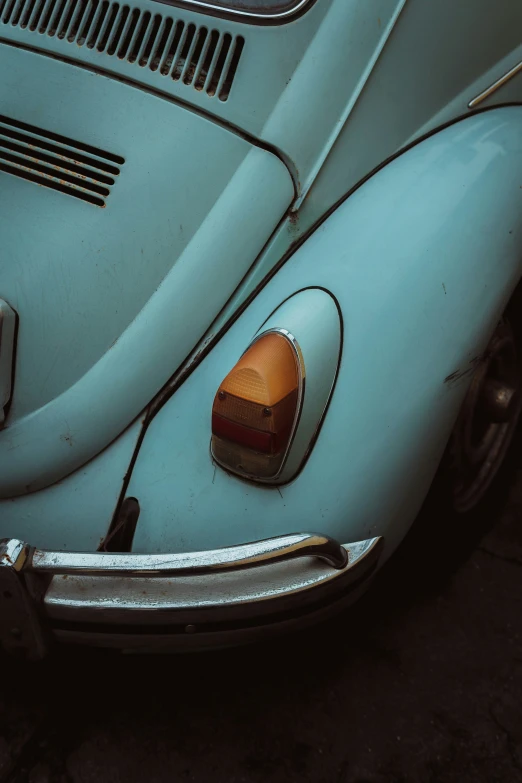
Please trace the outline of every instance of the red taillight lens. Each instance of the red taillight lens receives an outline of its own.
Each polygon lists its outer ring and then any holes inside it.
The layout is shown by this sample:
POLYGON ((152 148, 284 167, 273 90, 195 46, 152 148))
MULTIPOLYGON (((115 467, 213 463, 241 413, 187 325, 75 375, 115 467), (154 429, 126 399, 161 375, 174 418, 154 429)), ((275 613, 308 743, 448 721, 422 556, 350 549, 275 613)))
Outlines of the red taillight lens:
POLYGON ((237 473, 266 479, 276 476, 281 468, 294 430, 301 398, 302 370, 298 347, 291 337, 283 332, 269 332, 257 339, 223 381, 215 397, 212 412, 212 452, 217 461, 237 473))

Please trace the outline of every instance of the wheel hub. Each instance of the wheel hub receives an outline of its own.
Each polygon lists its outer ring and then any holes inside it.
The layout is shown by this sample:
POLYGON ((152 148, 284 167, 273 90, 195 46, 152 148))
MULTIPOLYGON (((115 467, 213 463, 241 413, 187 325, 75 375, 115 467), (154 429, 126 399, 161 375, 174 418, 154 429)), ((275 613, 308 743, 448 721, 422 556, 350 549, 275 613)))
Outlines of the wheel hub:
POLYGON ((516 401, 516 389, 513 385, 495 378, 486 378, 481 391, 481 403, 485 414, 490 416, 491 421, 500 423, 509 421, 512 414, 512 407, 516 401))

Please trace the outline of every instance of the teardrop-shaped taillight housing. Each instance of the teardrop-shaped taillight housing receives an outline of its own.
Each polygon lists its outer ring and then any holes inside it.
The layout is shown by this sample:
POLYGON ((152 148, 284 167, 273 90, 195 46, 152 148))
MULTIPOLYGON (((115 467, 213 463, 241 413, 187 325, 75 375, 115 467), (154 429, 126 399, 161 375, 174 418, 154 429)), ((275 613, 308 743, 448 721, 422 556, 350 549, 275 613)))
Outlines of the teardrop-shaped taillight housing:
POLYGON ((221 384, 215 397, 212 412, 212 450, 215 460, 224 467, 243 476, 268 480, 277 477, 285 460, 296 426, 303 395, 303 365, 298 345, 292 335, 282 329, 264 333, 255 340, 221 384))

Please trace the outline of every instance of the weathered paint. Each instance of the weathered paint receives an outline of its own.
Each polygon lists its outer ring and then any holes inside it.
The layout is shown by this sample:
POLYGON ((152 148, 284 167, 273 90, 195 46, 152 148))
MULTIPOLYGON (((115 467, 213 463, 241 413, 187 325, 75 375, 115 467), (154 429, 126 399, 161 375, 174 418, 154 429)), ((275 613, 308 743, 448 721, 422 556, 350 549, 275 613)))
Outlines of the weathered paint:
POLYGON ((0 291, 18 313, 20 322, 15 386, 7 426, 0 434, 0 497, 10 497, 51 484, 96 455, 139 414, 199 340, 248 269, 295 195, 292 180, 279 158, 195 114, 143 92, 56 61, 44 60, 46 67, 38 70, 39 55, 0 46, 0 72, 7 74, 0 85, 1 112, 22 121, 110 151, 125 159, 104 210, 0 171, 0 228, 2 236, 0 259, 0 291), (231 244, 229 216, 250 227, 231 244), (22 92, 18 86, 26 78, 28 66, 34 73, 22 92), (70 112, 76 95, 83 96, 75 112, 70 112))

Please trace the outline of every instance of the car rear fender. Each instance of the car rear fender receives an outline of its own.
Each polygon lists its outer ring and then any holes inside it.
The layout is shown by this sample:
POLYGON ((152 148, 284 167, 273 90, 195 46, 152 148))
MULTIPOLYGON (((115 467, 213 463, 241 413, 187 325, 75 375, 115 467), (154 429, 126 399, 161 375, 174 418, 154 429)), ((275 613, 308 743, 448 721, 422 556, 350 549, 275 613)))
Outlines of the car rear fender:
POLYGON ((193 551, 315 528, 341 541, 384 536, 388 555, 409 528, 433 478, 474 368, 499 317, 522 274, 522 108, 508 107, 482 113, 457 123, 428 138, 383 167, 330 215, 274 276, 149 424, 126 493, 139 499, 141 514, 134 541, 135 551, 193 551), (299 289, 318 286, 334 294, 343 317, 344 344, 337 382, 317 442, 297 478, 283 487, 271 488, 242 481, 213 464, 209 449, 212 400, 220 382, 274 308, 299 289))

